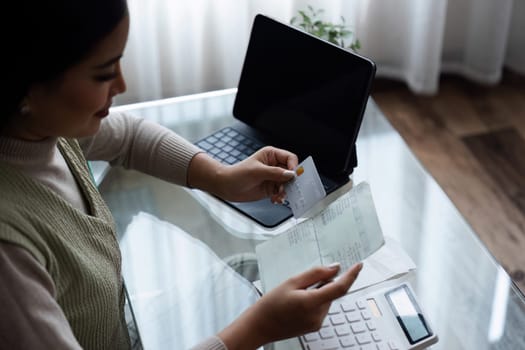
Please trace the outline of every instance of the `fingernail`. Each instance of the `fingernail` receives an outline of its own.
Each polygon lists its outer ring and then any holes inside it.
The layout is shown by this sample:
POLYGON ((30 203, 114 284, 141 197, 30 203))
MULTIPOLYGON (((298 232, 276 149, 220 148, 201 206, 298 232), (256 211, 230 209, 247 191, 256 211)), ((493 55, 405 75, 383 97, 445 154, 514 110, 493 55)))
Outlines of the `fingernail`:
POLYGON ((283 175, 286 177, 291 178, 295 177, 295 172, 290 170, 284 170, 283 175))
POLYGON ((364 263, 360 262, 356 264, 356 266, 359 272, 362 268, 363 266, 363 264, 364 263))
POLYGON ((339 262, 335 262, 333 263, 332 263, 326 266, 329 268, 332 269, 340 268, 340 264, 339 262))

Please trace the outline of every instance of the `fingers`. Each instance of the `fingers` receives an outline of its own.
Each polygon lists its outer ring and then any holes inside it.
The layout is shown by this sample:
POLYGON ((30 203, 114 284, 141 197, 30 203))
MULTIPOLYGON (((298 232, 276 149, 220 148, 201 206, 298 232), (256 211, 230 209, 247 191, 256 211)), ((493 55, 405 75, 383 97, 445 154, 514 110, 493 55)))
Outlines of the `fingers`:
POLYGON ((298 162, 298 157, 293 153, 286 150, 269 146, 263 148, 257 152, 259 155, 263 155, 265 159, 263 162, 264 163, 271 166, 277 166, 284 167, 289 170, 293 169, 297 166, 298 162))
POLYGON ((361 263, 357 263, 351 267, 348 271, 343 274, 336 280, 332 282, 328 283, 317 289, 311 291, 319 295, 320 302, 328 302, 338 298, 346 294, 349 289, 354 282, 357 278, 362 268, 363 264, 361 263))
POLYGON ((340 266, 339 264, 335 264, 327 266, 321 266, 315 267, 300 274, 296 276, 291 278, 289 281, 295 289, 304 289, 309 287, 317 283, 329 280, 335 276, 339 270, 340 266))
POLYGON ((280 168, 281 167, 271 166, 266 166, 265 164, 264 175, 264 180, 269 181, 277 182, 278 183, 282 183, 287 182, 291 180, 295 177, 295 173, 293 171, 280 168))
POLYGON ((274 148, 273 151, 275 155, 275 157, 279 164, 286 164, 287 169, 294 169, 298 164, 298 157, 294 154, 288 151, 282 149, 274 148))

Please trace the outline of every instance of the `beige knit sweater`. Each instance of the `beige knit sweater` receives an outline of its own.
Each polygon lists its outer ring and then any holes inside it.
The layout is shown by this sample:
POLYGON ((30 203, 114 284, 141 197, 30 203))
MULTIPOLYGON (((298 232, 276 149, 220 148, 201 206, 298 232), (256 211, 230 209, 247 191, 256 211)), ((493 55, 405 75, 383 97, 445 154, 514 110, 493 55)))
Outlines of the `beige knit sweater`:
MULTIPOLYGON (((75 140, 48 140, 38 145, 0 138, 0 256, 0 309, 7 311, 0 321, 0 348, 70 348, 109 349, 130 348, 123 317, 123 291, 120 270, 120 256, 112 218, 97 189, 91 181, 82 150, 75 140)), ((107 160, 114 164, 136 169, 178 184, 186 184, 186 171, 192 157, 199 150, 170 131, 157 125, 123 115, 113 115, 104 122, 98 134, 82 141, 83 150, 90 158, 107 160)), ((213 337, 204 341, 197 349, 225 349, 219 338, 213 337)))

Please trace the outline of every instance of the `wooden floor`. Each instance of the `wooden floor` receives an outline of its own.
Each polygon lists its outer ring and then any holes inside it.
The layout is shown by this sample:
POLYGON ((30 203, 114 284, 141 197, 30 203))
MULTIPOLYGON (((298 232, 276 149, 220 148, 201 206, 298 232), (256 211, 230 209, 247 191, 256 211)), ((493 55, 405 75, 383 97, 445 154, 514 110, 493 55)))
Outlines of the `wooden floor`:
POLYGON ((372 96, 387 117, 423 164, 445 191, 491 252, 508 272, 519 287, 525 292, 525 77, 506 71, 501 83, 496 86, 479 85, 456 76, 445 76, 441 79, 439 93, 434 96, 422 96, 411 93, 404 83, 377 79, 373 89, 372 96))

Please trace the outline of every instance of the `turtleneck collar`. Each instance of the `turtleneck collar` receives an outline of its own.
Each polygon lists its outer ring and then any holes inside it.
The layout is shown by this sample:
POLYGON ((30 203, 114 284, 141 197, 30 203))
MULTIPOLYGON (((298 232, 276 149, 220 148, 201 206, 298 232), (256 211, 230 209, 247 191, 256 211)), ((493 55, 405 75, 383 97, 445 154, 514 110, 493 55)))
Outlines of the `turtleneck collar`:
POLYGON ((1 136, 0 139, 0 160, 15 163, 21 161, 27 162, 48 161, 53 157, 57 149, 57 138, 53 137, 47 138, 41 141, 28 141, 15 138, 5 137, 1 136))

